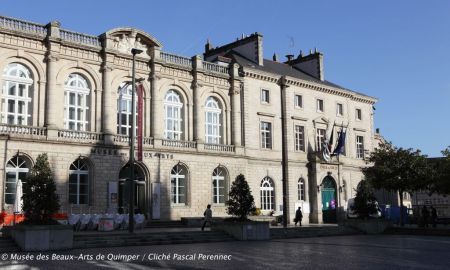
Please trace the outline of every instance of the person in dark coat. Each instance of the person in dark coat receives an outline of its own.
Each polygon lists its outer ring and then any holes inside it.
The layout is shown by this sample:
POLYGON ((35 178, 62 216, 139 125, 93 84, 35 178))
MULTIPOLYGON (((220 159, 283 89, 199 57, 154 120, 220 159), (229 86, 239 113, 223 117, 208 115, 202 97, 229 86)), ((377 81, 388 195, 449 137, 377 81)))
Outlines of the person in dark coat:
POLYGON ((295 227, 297 224, 298 222, 300 227, 301 225, 303 215, 302 214, 301 207, 298 207, 298 210, 297 208, 294 221, 295 223, 295 227))
POLYGON ((428 227, 428 224, 429 212, 426 207, 425 204, 422 209, 422 214, 423 222, 425 227, 428 227))
POLYGON ((433 228, 436 228, 437 217, 437 213, 436 209, 432 206, 431 207, 431 219, 433 228))

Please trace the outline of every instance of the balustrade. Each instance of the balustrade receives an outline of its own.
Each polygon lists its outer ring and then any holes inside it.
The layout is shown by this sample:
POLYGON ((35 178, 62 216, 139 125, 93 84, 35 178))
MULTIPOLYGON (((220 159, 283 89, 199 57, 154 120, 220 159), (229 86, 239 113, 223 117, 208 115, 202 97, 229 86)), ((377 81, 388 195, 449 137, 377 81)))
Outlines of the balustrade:
POLYGON ((22 32, 25 32, 39 35, 40 36, 44 36, 47 34, 47 30, 44 25, 42 25, 34 23, 16 19, 2 16, 0 16, 0 27, 3 28, 14 30, 22 32))
POLYGON ((173 54, 165 53, 166 52, 161 52, 160 55, 161 59, 162 59, 168 63, 171 63, 179 65, 188 67, 192 67, 192 60, 189 58, 184 57, 173 54))
POLYGON ((87 35, 80 33, 61 29, 60 31, 60 35, 61 39, 67 41, 80 44, 99 47, 101 46, 101 44, 98 37, 94 36, 87 35))

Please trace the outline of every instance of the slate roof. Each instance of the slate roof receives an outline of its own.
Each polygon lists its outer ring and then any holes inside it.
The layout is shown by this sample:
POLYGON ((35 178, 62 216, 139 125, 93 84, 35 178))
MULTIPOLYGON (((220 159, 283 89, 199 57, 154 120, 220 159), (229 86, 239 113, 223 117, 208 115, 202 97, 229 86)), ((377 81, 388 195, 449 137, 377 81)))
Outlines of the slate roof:
POLYGON ((360 95, 371 98, 373 97, 354 91, 333 83, 326 80, 322 81, 302 71, 287 64, 269 60, 264 58, 263 62, 263 66, 261 66, 243 56, 235 51, 232 51, 227 54, 227 56, 233 59, 240 65, 244 67, 248 67, 263 71, 265 72, 288 76, 315 83, 327 86, 338 88, 360 95))

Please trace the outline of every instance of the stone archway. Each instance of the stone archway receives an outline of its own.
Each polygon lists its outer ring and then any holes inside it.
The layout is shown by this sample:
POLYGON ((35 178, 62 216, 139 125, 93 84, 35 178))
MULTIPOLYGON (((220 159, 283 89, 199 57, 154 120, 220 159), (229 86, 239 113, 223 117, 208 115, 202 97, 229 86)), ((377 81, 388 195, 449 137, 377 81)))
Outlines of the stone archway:
MULTIPOLYGON (((134 205, 135 213, 139 213, 144 214, 149 212, 148 206, 148 202, 150 201, 147 190, 148 186, 148 178, 146 175, 145 169, 140 164, 136 164, 134 167, 135 182, 134 183, 135 188, 134 193, 134 205)), ((130 194, 128 181, 130 173, 130 167, 127 163, 121 170, 119 174, 118 189, 118 209, 119 213, 129 213, 129 194, 130 194)))
POLYGON ((323 180, 321 185, 322 187, 321 189, 322 207, 323 223, 337 223, 337 197, 336 182, 332 176, 328 175, 323 180))

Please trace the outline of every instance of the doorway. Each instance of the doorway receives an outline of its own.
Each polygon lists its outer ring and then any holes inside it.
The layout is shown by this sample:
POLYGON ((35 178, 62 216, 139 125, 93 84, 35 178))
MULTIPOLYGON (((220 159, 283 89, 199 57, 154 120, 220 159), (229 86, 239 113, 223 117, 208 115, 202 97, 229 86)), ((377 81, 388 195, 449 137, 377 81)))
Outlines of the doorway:
POLYGON ((337 200, 336 183, 333 177, 327 176, 323 179, 322 184, 321 195, 322 201, 322 205, 323 223, 337 223, 337 200))
MULTIPOLYGON (((134 209, 135 213, 145 214, 147 211, 146 203, 147 199, 147 183, 144 171, 137 163, 134 167, 134 174, 135 178, 134 187, 134 209)), ((130 203, 129 205, 130 200, 129 196, 130 192, 130 182, 128 181, 130 174, 130 167, 128 164, 122 168, 119 174, 118 191, 118 213, 128 213, 129 211, 130 203)))

